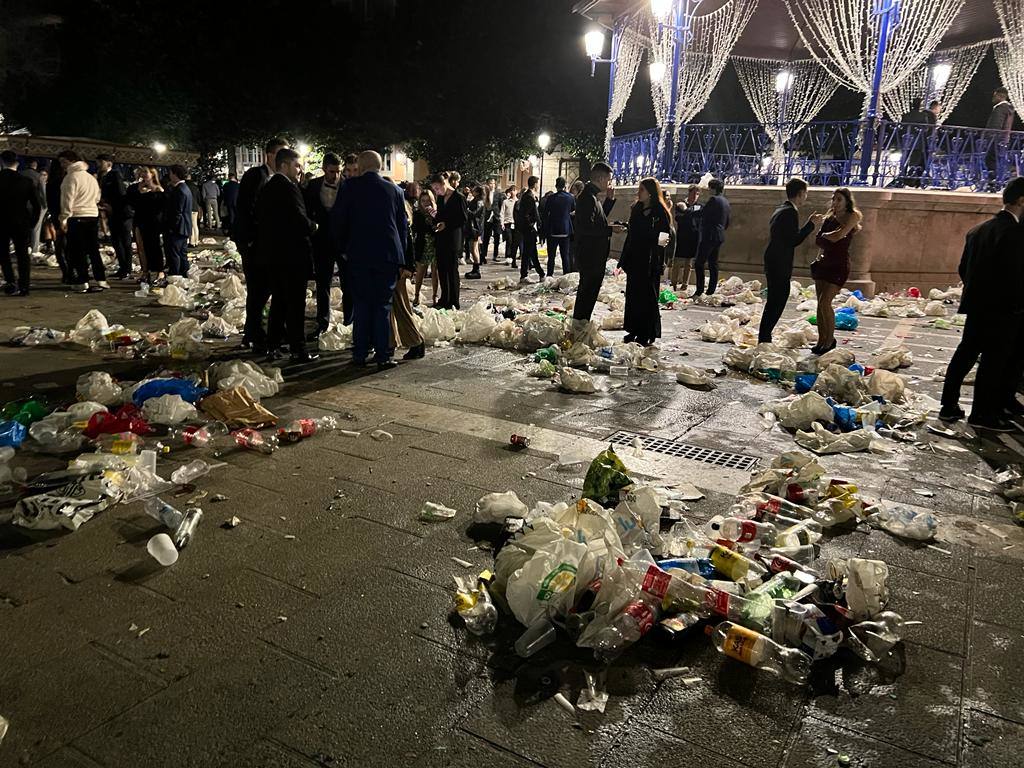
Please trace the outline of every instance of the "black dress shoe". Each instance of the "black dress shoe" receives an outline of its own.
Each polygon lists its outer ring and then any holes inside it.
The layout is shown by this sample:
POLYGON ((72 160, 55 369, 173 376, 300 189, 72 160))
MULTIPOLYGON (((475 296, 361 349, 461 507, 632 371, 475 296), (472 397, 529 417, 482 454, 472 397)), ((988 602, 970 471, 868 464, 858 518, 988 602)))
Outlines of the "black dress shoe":
POLYGON ((293 363, 303 363, 315 361, 320 357, 319 353, 304 351, 303 352, 291 353, 290 360, 293 363))
POLYGON ((18 290, 18 296, 24 297, 29 295, 29 289, 25 288, 18 290))
POLYGON ((377 372, 394 369, 400 365, 396 361, 392 360, 388 360, 383 362, 377 362, 377 372))
POLYGON ((403 357, 404 360, 411 360, 424 358, 425 352, 425 344, 420 343, 420 345, 410 348, 403 357))
POLYGON ((6 295, 15 295, 18 289, 14 284, 8 283, 3 286, 3 290, 6 295))
POLYGON ((476 269, 471 271, 464 274, 464 278, 472 280, 481 279, 481 273, 476 269))
POLYGON ((280 352, 276 350, 268 350, 265 357, 265 361, 270 362, 274 362, 280 359, 282 356, 280 352))
POLYGON ((964 419, 966 415, 964 411, 958 405, 950 408, 942 407, 939 412, 938 417, 942 422, 955 422, 964 419))
POLYGON ((979 419, 974 419, 973 417, 968 419, 968 424, 977 429, 991 432, 1006 433, 1015 431, 1015 427, 1002 419, 987 420, 979 419))

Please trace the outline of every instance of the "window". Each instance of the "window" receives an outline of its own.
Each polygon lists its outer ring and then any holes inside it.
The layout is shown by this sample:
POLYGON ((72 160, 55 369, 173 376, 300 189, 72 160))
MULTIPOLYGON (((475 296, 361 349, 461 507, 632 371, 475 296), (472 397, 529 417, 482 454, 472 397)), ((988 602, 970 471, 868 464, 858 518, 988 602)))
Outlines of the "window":
POLYGON ((389 174, 393 172, 392 163, 393 154, 390 148, 384 152, 383 157, 383 171, 385 174, 389 174))

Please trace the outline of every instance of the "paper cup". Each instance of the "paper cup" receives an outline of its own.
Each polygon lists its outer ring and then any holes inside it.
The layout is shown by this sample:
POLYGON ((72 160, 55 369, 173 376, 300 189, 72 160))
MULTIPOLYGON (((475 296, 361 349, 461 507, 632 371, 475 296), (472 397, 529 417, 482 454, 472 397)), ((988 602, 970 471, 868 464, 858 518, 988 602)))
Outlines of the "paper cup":
POLYGON ((164 533, 160 533, 153 536, 149 541, 147 545, 148 552, 163 566, 169 566, 174 564, 178 558, 178 552, 172 540, 168 534, 164 533))

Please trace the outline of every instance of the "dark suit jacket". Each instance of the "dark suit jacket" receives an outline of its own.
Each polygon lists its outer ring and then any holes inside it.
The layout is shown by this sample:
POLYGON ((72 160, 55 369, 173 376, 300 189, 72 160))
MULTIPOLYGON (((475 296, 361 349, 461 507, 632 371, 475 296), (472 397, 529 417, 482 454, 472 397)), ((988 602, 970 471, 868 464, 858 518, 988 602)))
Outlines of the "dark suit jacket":
POLYGON ((547 223, 546 229, 548 236, 571 235, 573 231, 572 215, 576 207, 576 200, 571 194, 563 190, 556 193, 547 199, 546 207, 547 223))
POLYGON ((519 217, 515 222, 515 228, 519 230, 521 234, 525 234, 536 233, 538 227, 540 222, 540 217, 537 199, 534 193, 528 189, 520 196, 519 205, 519 217))
POLYGON ((232 239, 243 249, 251 246, 256 238, 256 220, 255 216, 256 200, 258 195, 270 176, 269 170, 264 164, 249 169, 243 175, 239 185, 236 215, 233 225, 232 239))
POLYGON ((1024 255, 1022 248, 1024 229, 1009 212, 1002 211, 993 218, 975 227, 967 234, 959 271, 964 286, 959 313, 1004 317, 1009 314, 1024 311, 1024 255))
POLYGON ((308 278, 313 272, 311 236, 316 225, 308 216, 300 187, 282 174, 274 174, 263 186, 257 197, 255 208, 256 230, 255 237, 257 258, 275 272, 292 277, 308 278))
POLYGON ((701 222, 701 244, 711 246, 721 245, 725 240, 724 232, 729 228, 731 209, 728 200, 722 195, 715 195, 705 204, 701 222))
POLYGON ((904 114, 901 119, 901 123, 906 124, 923 124, 932 125, 936 124, 936 116, 930 111, 922 109, 904 114))
POLYGON ((225 205, 230 208, 237 206, 239 195, 239 182, 234 180, 228 180, 223 186, 221 198, 225 205))
POLYGON ((599 205, 597 201, 598 187, 589 181, 577 199, 574 226, 577 258, 580 264, 604 268, 610 252, 610 241, 612 230, 607 218, 616 203, 613 199, 606 199, 599 205))
POLYGON ((795 249, 805 240, 814 229, 813 223, 809 221, 801 228, 799 224, 799 214, 794 205, 787 200, 774 211, 770 223, 770 240, 764 254, 764 264, 765 274, 786 274, 791 276, 795 249))
POLYGON ((369 172, 349 179, 340 188, 331 215, 332 232, 338 252, 344 253, 349 264, 354 267, 396 269, 406 263, 409 226, 403 192, 397 185, 383 178, 378 172, 369 172))
MULTIPOLYGON (((18 233, 23 235, 32 230, 39 217, 41 210, 37 188, 31 179, 11 169, 1 169, 0 174, 0 229, 11 234, 18 233)), ((7 247, 6 241, 2 246, 7 247)))
POLYGON ((165 194, 165 203, 163 220, 166 234, 179 237, 190 237, 192 233, 192 194, 187 182, 167 187, 165 194))
MULTIPOLYGON (((313 247, 316 252, 325 251, 330 248, 330 210, 324 208, 320 198, 321 191, 324 183, 324 177, 320 176, 310 181, 303 191, 304 200, 308 217, 317 224, 317 229, 312 238, 313 247)), ((339 192, 341 185, 339 180, 339 192)))
POLYGON ((99 182, 101 194, 101 201, 111 206, 111 216, 116 220, 122 221, 132 218, 134 213, 127 195, 127 187, 119 172, 113 168, 102 176, 99 182))
POLYGON ((29 168, 25 168, 21 170, 21 174, 32 181, 36 189, 41 208, 47 207, 46 190, 41 178, 41 174, 37 170, 29 168))
POLYGON ((1003 138, 1004 141, 1008 139, 1013 126, 1014 116, 1014 111, 1012 106, 1008 101, 994 106, 990 114, 986 125, 986 129, 1000 130, 1004 135, 1003 138))
POLYGON ((436 202, 437 212, 434 220, 435 224, 445 223, 445 229, 437 233, 436 242, 439 252, 443 252, 453 249, 457 251, 461 247, 463 227, 468 219, 468 208, 466 200, 456 189, 445 203, 444 197, 438 197, 436 202))
POLYGON ((191 203, 192 207, 191 212, 198 213, 201 209, 201 191, 198 185, 193 180, 187 180, 186 183, 191 193, 191 203))

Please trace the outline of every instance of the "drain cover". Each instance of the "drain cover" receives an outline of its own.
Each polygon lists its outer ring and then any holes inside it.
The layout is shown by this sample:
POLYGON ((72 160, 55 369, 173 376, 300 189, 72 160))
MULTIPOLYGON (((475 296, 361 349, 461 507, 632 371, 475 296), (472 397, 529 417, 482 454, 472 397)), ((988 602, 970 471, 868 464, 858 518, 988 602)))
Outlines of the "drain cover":
POLYGON ((617 431, 605 440, 613 445, 631 445, 635 439, 639 438, 643 445, 644 450, 687 459, 726 468, 750 471, 760 462, 758 457, 715 450, 682 442, 647 436, 625 431, 617 431))

